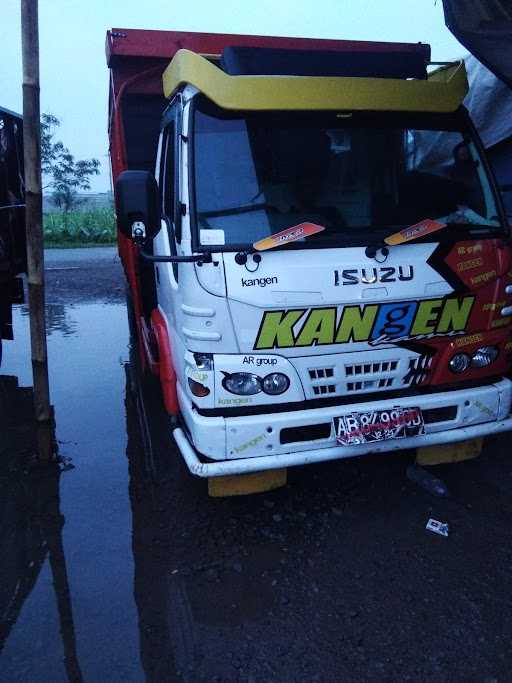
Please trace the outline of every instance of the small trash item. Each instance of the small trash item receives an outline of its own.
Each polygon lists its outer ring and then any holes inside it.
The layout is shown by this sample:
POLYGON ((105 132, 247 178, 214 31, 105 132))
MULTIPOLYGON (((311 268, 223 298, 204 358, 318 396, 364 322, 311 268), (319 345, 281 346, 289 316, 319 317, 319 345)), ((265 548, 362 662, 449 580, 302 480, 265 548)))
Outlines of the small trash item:
POLYGON ((441 522, 430 517, 426 525, 426 529, 441 536, 448 537, 449 533, 449 524, 441 522))
POLYGON ((407 467, 407 471, 406 473, 409 480, 419 485, 434 496, 441 497, 449 497, 449 490, 444 482, 433 475, 431 473, 415 464, 412 464, 407 467))

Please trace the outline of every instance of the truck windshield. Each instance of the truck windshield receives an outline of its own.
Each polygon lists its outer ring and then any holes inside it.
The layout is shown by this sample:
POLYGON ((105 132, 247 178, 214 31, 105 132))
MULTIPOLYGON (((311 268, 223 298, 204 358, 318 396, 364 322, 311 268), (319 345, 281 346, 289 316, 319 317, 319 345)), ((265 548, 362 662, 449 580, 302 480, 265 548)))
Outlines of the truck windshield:
POLYGON ((302 222, 312 222, 325 227, 324 231, 306 240, 309 244, 350 244, 380 240, 385 234, 428 218, 441 220, 459 232, 477 227, 494 231, 500 224, 495 200, 485 168, 461 114, 336 113, 268 112, 229 112, 218 108, 199 95, 194 112, 194 151, 195 211, 200 244, 247 245, 302 222))

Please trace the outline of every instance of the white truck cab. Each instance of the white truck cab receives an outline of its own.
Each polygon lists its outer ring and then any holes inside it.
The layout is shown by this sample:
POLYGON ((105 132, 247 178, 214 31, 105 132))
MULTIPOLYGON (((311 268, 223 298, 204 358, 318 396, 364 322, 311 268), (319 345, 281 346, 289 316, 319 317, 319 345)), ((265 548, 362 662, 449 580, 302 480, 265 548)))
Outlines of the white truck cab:
POLYGON ((511 428, 511 371, 512 259, 505 216, 480 142, 461 103, 466 89, 463 64, 448 65, 427 77, 413 78, 406 63, 373 64, 370 77, 366 61, 359 67, 330 53, 317 53, 312 75, 301 71, 304 55, 232 49, 219 61, 181 49, 162 76, 168 104, 162 117, 153 179, 149 171, 124 170, 117 179, 116 194, 119 228, 143 264, 137 272, 144 299, 140 309, 140 338, 151 368, 161 377, 166 407, 175 417, 174 438, 192 474, 209 477, 253 472, 377 452, 462 441, 511 428))

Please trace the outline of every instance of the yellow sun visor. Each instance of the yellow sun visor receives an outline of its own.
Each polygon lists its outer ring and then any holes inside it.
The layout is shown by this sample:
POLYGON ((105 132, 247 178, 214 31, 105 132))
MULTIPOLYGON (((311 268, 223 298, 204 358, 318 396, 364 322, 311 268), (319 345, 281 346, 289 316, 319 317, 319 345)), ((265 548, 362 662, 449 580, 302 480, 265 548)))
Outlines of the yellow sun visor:
POLYGON ((463 60, 440 68, 430 74, 426 80, 412 80, 385 78, 337 77, 228 75, 205 58, 188 50, 180 49, 162 75, 164 95, 169 99, 179 87, 189 83, 220 107, 229 110, 297 110, 382 111, 453 112, 460 106, 468 90, 467 76, 463 60))

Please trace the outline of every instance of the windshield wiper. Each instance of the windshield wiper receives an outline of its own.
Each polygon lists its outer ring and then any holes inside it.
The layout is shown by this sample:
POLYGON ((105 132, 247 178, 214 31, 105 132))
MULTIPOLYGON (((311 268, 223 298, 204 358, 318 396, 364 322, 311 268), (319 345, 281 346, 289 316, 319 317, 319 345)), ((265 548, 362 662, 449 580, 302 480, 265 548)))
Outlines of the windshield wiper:
POLYGON ((267 209, 272 211, 279 212, 279 208, 266 203, 261 203, 257 204, 253 204, 237 207, 202 212, 198 212, 198 218, 213 218, 217 217, 242 214, 267 209))

